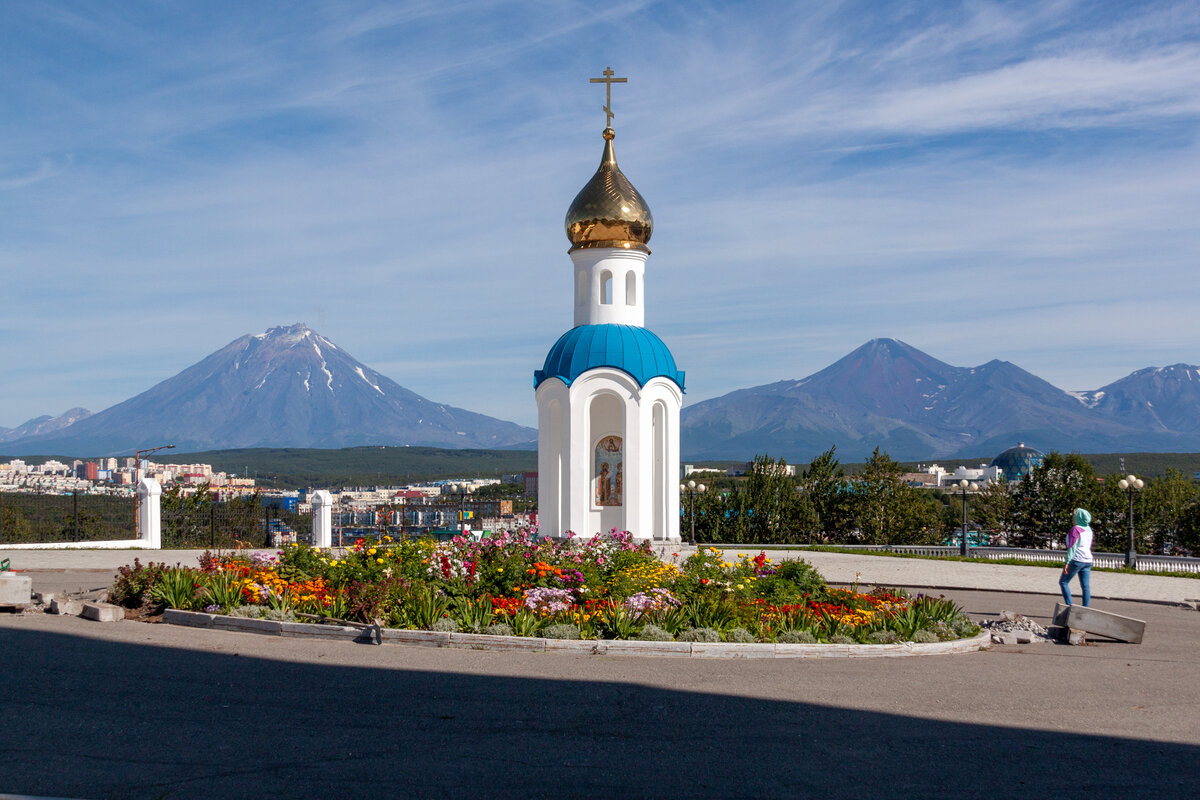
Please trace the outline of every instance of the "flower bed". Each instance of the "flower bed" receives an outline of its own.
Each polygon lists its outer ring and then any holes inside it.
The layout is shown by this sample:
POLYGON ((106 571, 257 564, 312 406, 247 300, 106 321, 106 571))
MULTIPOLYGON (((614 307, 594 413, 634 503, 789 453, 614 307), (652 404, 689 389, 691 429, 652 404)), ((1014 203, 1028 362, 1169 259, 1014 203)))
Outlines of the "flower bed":
POLYGON ((665 562, 626 532, 566 543, 537 539, 532 531, 514 531, 478 541, 460 537, 441 544, 430 539, 359 541, 343 553, 293 544, 275 555, 205 554, 197 568, 134 564, 121 569, 109 593, 114 602, 282 620, 314 617, 382 624, 386 627, 561 639, 872 644, 945 641, 973 636, 980 631, 952 601, 877 587, 867 592, 829 587, 819 573, 802 559, 775 564, 763 554, 739 554, 737 561, 726 561, 717 549, 702 549, 679 563, 665 562))

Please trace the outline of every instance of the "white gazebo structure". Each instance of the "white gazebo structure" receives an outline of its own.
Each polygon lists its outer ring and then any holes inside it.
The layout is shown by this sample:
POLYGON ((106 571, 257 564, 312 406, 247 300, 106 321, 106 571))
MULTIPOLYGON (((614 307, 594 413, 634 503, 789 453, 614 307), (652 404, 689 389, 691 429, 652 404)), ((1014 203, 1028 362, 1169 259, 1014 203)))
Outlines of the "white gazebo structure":
MULTIPOLYGON (((541 535, 588 537, 614 529, 630 531, 637 538, 664 542, 679 541, 679 419, 685 379, 663 341, 645 326, 645 268, 653 222, 647 203, 619 169, 614 155, 611 102, 609 97, 602 159, 598 170, 573 201, 566 216, 574 287, 574 327, 559 338, 534 376, 538 409, 539 525, 541 535)), ((612 70, 606 70, 603 81, 611 91, 612 70)))

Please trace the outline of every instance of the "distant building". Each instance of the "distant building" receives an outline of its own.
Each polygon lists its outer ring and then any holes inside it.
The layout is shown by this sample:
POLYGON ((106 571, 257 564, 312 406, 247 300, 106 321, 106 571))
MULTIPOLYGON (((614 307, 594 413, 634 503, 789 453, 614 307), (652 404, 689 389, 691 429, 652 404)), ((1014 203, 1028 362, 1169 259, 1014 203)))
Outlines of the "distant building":
MULTIPOLYGON (((766 471, 771 474, 791 477, 796 475, 796 469, 794 465, 789 465, 774 463, 767 466, 766 471)), ((728 477, 742 477, 751 474, 755 471, 755 462, 746 462, 744 464, 732 467, 727 470, 728 477)))
POLYGON ((718 468, 711 468, 699 467, 689 464, 683 464, 681 471, 681 478, 686 478, 691 475, 726 475, 726 470, 718 468))
POLYGON ((1027 446, 1022 442, 1015 447, 1007 449, 993 459, 991 466, 999 469, 1007 482, 1016 482, 1020 480, 1042 464, 1044 460, 1044 454, 1036 449, 1027 446))

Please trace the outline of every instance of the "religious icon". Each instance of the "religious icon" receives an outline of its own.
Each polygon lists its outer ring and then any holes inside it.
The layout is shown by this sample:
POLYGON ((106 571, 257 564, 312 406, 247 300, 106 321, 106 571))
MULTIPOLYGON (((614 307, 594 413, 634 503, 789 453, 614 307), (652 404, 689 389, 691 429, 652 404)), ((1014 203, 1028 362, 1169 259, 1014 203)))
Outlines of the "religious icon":
POLYGON ((596 506, 620 506, 623 502, 623 463, 622 438, 617 436, 605 436, 597 443, 595 452, 596 488, 596 506))

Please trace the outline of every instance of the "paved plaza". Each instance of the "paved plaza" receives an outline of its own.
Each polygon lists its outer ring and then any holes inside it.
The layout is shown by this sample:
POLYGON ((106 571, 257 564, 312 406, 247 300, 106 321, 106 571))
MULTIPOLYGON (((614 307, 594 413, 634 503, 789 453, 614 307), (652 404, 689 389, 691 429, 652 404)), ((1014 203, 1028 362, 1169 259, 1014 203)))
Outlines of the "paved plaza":
MULTIPOLYGON (((1094 606, 1148 622, 1143 645, 1095 641, 1086 648, 1052 644, 1002 646, 970 655, 858 660, 705 660, 506 653, 298 640, 125 621, 106 624, 40 614, 0 615, 0 650, 5 664, 0 699, 9 726, 0 750, 0 793, 66 797, 493 797, 1044 797, 1049 796, 1194 797, 1200 773, 1200 613, 1184 606, 1098 598, 1094 606)), ((1045 575, 1045 594, 967 588, 942 590, 977 620, 1011 609, 1048 624, 1057 589, 1054 570, 966 564, 1045 575)), ((88 552, 76 570, 62 561, 29 568, 35 580, 83 581, 105 572, 88 552)), ((887 570, 934 562, 877 558, 887 570)), ((1108 574, 1095 576, 1099 596, 1108 574)))

